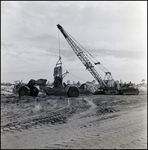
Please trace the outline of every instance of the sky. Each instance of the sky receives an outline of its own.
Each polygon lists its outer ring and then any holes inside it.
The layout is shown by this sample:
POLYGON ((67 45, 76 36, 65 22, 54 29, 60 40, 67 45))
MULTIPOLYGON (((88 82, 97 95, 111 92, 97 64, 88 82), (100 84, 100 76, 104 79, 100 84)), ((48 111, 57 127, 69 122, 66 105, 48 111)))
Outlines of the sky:
POLYGON ((80 81, 80 83, 94 80, 93 77, 78 58, 57 27, 58 23, 93 56, 111 72, 115 81, 117 80, 125 82, 140 83, 143 78, 147 81, 147 1, 1 1, 1 82, 8 82, 13 83, 17 80, 23 80, 23 82, 28 83, 30 79, 47 79, 50 83, 54 80, 53 74, 54 68, 58 60, 60 55, 62 59, 63 69, 64 74, 66 70, 70 73, 65 76, 64 81, 70 80, 71 83, 80 81))

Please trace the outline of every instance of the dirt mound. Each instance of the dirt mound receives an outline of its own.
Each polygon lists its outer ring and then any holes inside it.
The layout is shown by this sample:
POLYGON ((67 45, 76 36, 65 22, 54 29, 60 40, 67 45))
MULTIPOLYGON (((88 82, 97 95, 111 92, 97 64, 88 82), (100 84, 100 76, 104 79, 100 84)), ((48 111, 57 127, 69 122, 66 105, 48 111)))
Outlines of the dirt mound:
POLYGON ((97 111, 96 112, 97 116, 98 115, 109 113, 113 113, 114 112, 113 108, 109 107, 99 107, 97 111))
MULTIPOLYGON (((106 114, 110 114, 123 110, 127 109, 131 109, 133 107, 137 107, 144 104, 146 100, 146 94, 133 95, 127 96, 129 95, 94 95, 91 93, 84 90, 82 95, 82 92, 79 97, 73 97, 69 98, 64 96, 47 96, 46 94, 40 93, 37 97, 25 96, 19 97, 18 95, 10 94, 1 94, 1 122, 2 128, 7 128, 5 127, 13 128, 17 128, 18 126, 22 126, 18 128, 22 128, 39 124, 51 123, 54 124, 58 122, 64 122, 68 121, 68 117, 69 118, 76 114, 80 114, 84 115, 81 117, 91 117, 92 115, 97 116, 105 115, 106 114), (83 94, 86 92, 88 94, 83 94)), ((7 89, 3 87, 3 92, 7 89)))

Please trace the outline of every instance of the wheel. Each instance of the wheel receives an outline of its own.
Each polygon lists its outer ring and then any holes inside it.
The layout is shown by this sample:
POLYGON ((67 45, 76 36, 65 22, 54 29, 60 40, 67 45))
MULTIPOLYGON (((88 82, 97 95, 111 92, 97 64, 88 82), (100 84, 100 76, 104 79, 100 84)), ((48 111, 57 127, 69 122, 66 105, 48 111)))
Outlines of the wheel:
POLYGON ((29 95, 29 92, 27 88, 26 87, 22 87, 21 89, 20 87, 18 94, 19 92, 19 96, 29 95))
POLYGON ((35 96, 36 97, 38 95, 39 91, 37 87, 34 87, 30 88, 30 96, 35 96))
POLYGON ((109 90, 105 89, 103 90, 104 94, 107 94, 109 92, 107 91, 109 90))
POLYGON ((135 94, 136 95, 140 94, 139 93, 139 90, 137 88, 135 94))
POLYGON ((122 91, 124 92, 121 94, 126 95, 126 91, 122 91))
POLYGON ((78 97, 79 95, 79 91, 77 87, 70 87, 69 91, 68 92, 68 96, 71 97, 78 97))

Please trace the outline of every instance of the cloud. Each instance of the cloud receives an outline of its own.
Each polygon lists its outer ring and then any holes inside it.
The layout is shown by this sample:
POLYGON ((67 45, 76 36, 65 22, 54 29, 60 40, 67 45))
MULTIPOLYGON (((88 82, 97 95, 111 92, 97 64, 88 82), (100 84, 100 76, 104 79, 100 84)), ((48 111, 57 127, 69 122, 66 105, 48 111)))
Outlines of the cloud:
MULTIPOLYGON (((146 34, 147 28, 146 23, 147 17, 146 13, 147 7, 145 2, 138 1, 134 2, 130 1, 125 2, 91 1, 82 1, 78 2, 72 1, 15 1, 2 1, 1 14, 1 46, 2 74, 3 80, 13 80, 18 77, 17 73, 22 76, 25 71, 29 75, 23 78, 28 79, 35 71, 41 76, 46 76, 49 72, 53 72, 53 68, 58 59, 58 55, 61 55, 68 66, 74 68, 79 68, 79 72, 81 72, 80 66, 82 65, 73 51, 58 29, 56 25, 61 24, 66 31, 71 35, 93 55, 99 60, 107 58, 106 65, 119 59, 120 64, 126 64, 124 60, 130 60, 132 61, 127 63, 138 62, 141 67, 146 63, 147 45, 146 46, 147 40, 146 34), (12 71, 13 76, 9 77, 12 71), (18 72, 23 72, 22 74, 18 72)), ((115 67, 112 68, 114 71, 115 67)), ((37 74, 35 74, 36 78, 37 74)))

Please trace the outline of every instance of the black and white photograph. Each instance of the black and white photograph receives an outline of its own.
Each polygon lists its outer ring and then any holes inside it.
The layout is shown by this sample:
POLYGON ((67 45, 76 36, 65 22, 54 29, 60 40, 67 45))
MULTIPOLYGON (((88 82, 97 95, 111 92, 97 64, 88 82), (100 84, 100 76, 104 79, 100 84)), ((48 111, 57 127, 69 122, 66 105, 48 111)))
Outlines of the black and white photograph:
POLYGON ((4 149, 147 149, 147 1, 1 1, 1 148, 4 149))

